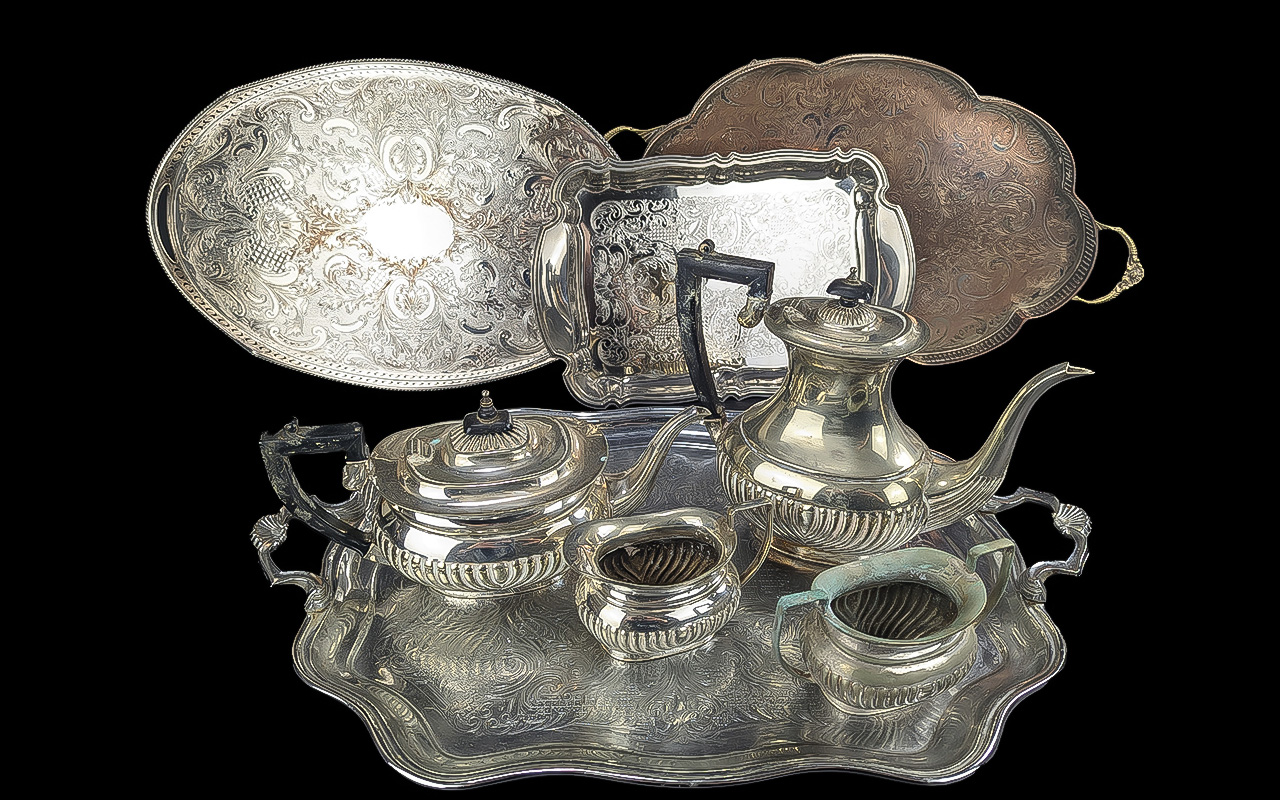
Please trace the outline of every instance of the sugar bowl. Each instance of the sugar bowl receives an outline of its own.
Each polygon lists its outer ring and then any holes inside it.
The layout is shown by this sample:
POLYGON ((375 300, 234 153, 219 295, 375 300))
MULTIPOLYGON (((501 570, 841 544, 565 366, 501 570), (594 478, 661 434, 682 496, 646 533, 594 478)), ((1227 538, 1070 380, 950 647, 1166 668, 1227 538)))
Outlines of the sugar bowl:
POLYGON ((780 663, 793 673, 816 684, 830 703, 849 714, 875 714, 900 709, 949 690, 973 667, 977 656, 977 624, 987 616, 1004 591, 1013 561, 1014 543, 1005 537, 972 546, 964 561, 934 548, 915 547, 874 555, 825 570, 814 579, 811 590, 781 597, 777 607, 772 647, 780 663), (801 665, 794 664, 781 647, 782 633, 788 613, 802 606, 812 606, 800 630, 801 665), (977 571, 977 559, 1000 551, 999 575, 989 592, 977 571))
POLYGON ((767 503, 748 503, 730 509, 727 516, 702 508, 689 507, 654 513, 592 521, 575 526, 565 537, 563 548, 569 568, 577 576, 574 589, 579 619, 614 660, 641 661, 669 656, 697 648, 710 640, 738 610, 742 583, 753 576, 765 559, 772 537, 772 512, 767 503))

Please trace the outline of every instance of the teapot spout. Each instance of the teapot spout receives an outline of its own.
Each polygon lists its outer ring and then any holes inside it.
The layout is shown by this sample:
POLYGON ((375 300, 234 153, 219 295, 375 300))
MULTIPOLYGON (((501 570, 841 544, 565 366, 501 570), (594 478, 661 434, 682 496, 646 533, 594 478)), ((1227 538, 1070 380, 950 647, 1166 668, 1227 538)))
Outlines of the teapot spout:
POLYGON ((692 406, 670 419, 656 434, 644 452, 631 467, 620 472, 605 474, 605 478, 613 516, 629 515, 647 499, 657 475, 672 445, 679 434, 697 420, 711 416, 712 412, 700 406, 692 406))
POLYGON ((1090 370, 1064 362, 1043 371, 1026 383, 1009 404, 986 441, 973 458, 953 463, 936 460, 926 491, 929 509, 928 529, 941 528, 975 512, 994 496, 1005 476, 1018 435, 1032 406, 1047 390, 1064 381, 1094 373, 1090 370))

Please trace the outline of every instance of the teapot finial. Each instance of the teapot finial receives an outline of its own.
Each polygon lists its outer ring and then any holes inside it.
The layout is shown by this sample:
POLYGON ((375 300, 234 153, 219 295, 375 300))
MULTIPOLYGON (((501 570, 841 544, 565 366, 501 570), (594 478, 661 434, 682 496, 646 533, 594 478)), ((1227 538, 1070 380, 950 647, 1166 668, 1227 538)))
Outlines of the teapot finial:
POLYGON ((467 414, 463 420, 463 429, 466 434, 473 435, 496 433, 503 433, 512 429, 512 424, 509 412, 505 410, 497 410, 488 390, 482 390, 480 404, 478 411, 467 414))

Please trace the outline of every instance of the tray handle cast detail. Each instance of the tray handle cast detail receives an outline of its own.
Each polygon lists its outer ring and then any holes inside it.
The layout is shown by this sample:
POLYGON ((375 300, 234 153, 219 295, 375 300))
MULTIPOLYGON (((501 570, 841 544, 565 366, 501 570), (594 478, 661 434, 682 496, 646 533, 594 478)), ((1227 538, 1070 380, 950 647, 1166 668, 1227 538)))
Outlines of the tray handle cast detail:
POLYGON ((1095 221, 1096 225, 1101 229, 1114 232, 1121 236, 1127 246, 1128 252, 1124 271, 1118 283, 1106 294, 1096 299, 1087 299, 1077 295, 1072 299, 1088 304, 1101 304, 1114 299, 1122 292, 1137 285, 1145 276, 1145 270, 1138 256, 1136 244, 1130 235, 1121 228, 1107 225, 1095 221))
POLYGON ((308 593, 304 607, 307 612, 323 611, 332 599, 332 593, 320 577, 314 573, 300 570, 283 571, 274 561, 273 554, 286 541, 288 524, 294 517, 283 506, 278 513, 261 517, 254 526, 251 535, 251 540, 258 553, 260 564, 272 587, 279 585, 296 585, 308 593))
POLYGON ((1013 494, 1006 496, 997 496, 988 501, 981 510, 985 513, 994 513, 1029 502, 1045 506, 1053 512, 1053 524, 1060 533, 1074 541, 1073 550, 1066 560, 1044 561, 1031 566, 1015 580, 1020 593, 1029 603, 1042 604, 1046 602, 1044 580, 1055 574, 1079 575, 1082 571, 1089 554, 1088 539, 1092 526, 1091 519, 1083 509, 1069 504, 1062 503, 1055 497, 1047 493, 1019 487, 1013 494))
POLYGON ((318 577, 309 573, 281 571, 271 556, 285 539, 288 522, 293 519, 299 520, 337 543, 365 553, 373 539, 372 515, 376 512, 373 483, 368 478, 369 451, 361 424, 355 422, 318 426, 301 426, 295 418, 275 434, 264 433, 260 439, 260 450, 271 485, 284 505, 278 513, 261 518, 253 529, 252 539, 265 572, 273 586, 282 583, 298 585, 308 591, 307 610, 317 610, 328 603, 328 593, 318 577), (343 486, 352 494, 339 503, 327 503, 304 490, 291 462, 293 456, 335 452, 344 453, 343 486))

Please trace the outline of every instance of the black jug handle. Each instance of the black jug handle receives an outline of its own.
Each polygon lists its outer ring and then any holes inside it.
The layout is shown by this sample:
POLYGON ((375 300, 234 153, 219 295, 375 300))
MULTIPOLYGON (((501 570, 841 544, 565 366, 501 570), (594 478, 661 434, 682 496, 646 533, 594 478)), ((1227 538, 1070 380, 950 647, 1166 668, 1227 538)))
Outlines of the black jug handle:
POLYGON ((683 353, 692 383, 697 403, 716 415, 723 417, 724 413, 708 358, 703 329, 702 290, 705 278, 747 285, 749 297, 738 315, 738 322, 744 327, 754 327, 760 323, 770 299, 775 265, 771 262, 717 253, 713 241, 708 239, 697 248, 684 248, 677 253, 676 294, 677 316, 683 353))

